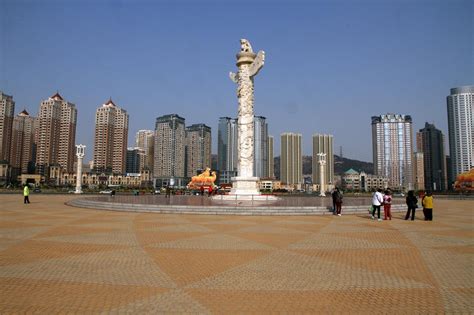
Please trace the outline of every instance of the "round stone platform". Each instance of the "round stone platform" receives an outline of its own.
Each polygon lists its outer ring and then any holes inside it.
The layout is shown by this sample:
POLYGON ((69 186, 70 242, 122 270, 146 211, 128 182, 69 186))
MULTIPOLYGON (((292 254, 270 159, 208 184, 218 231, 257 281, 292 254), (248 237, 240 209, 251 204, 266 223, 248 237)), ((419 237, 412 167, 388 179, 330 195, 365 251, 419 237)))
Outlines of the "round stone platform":
MULTIPOLYGON (((275 200, 270 195, 268 199, 257 198, 259 200, 243 200, 236 198, 230 201, 227 195, 221 199, 202 196, 172 196, 168 198, 164 196, 148 195, 133 196, 129 195, 118 195, 114 196, 105 196, 83 197, 71 200, 67 204, 72 206, 106 210, 140 212, 170 213, 191 214, 217 214, 240 215, 332 215, 332 199, 328 197, 315 197, 285 196, 275 200)), ((345 197, 342 209, 343 214, 367 213, 371 203, 371 198, 365 197, 345 197)), ((403 199, 395 199, 392 208, 392 212, 405 211, 406 207, 403 199)))

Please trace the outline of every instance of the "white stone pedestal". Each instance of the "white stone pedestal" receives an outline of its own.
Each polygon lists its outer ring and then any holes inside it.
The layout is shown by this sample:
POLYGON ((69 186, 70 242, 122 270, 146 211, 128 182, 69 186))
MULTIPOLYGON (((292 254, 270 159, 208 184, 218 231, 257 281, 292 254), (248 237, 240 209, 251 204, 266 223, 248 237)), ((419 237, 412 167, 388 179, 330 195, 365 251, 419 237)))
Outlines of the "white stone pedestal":
POLYGON ((230 195, 240 195, 247 196, 256 195, 260 195, 260 193, 257 186, 258 177, 234 177, 230 180, 232 180, 233 186, 231 190, 230 195))

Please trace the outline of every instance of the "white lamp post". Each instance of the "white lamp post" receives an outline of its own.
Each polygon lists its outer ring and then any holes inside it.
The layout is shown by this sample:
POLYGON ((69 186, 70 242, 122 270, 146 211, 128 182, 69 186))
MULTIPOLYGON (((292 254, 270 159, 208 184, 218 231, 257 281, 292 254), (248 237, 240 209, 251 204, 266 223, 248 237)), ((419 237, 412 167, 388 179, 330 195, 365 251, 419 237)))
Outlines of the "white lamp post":
POLYGON ((326 154, 324 153, 318 153, 318 162, 320 166, 320 196, 325 196, 325 175, 324 170, 326 163, 326 154))
POLYGON ((77 145, 76 146, 77 166, 76 188, 75 193, 77 194, 81 194, 82 192, 82 169, 83 159, 85 154, 85 150, 86 146, 81 144, 77 145))

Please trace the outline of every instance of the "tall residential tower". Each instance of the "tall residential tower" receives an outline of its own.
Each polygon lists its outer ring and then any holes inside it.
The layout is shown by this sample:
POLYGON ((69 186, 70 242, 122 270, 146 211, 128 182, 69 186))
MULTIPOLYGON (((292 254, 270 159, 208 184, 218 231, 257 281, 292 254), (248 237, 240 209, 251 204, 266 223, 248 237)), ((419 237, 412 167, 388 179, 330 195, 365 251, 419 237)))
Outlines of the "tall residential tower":
POLYGON ((185 177, 185 119, 175 114, 160 116, 156 119, 155 132, 155 138, 154 169, 153 173, 155 178, 185 177))
POLYGON ((326 162, 323 168, 324 180, 324 185, 333 184, 334 182, 334 164, 333 141, 333 135, 318 134, 314 134, 312 138, 313 142, 312 161, 312 180, 313 184, 321 184, 320 173, 320 163, 318 163, 318 154, 321 153, 326 154, 325 159, 326 162))
POLYGON ((49 166, 59 166, 65 173, 72 173, 75 159, 75 141, 77 118, 77 110, 74 104, 63 99, 59 93, 57 93, 41 103, 39 113, 37 118, 38 120, 36 132, 37 143, 36 162, 36 173, 43 175, 48 175, 49 166))
POLYGON ((449 139, 450 155, 452 174, 454 178, 459 174, 469 171, 474 165, 474 130, 473 126, 474 108, 474 85, 451 88, 451 94, 447 98, 448 125, 449 139))
POLYGON ((378 116, 372 116, 372 132, 373 152, 374 174, 389 178, 389 185, 392 189, 409 190, 414 189, 413 172, 413 158, 412 123, 411 116, 407 115, 389 114, 378 116))
POLYGON ((291 188, 299 189, 303 182, 302 157, 302 135, 294 133, 282 133, 281 136, 281 144, 280 167, 280 179, 283 184, 291 188))
POLYGON ((94 150, 94 171, 101 172, 119 174, 124 174, 126 170, 126 159, 128 134, 129 116, 125 110, 120 108, 110 99, 96 110, 94 150))
POLYGON ((12 130, 14 115, 15 107, 15 103, 12 96, 7 95, 0 91, 0 161, 10 161, 10 149, 12 138, 12 130))
POLYGON ((13 173, 16 175, 29 173, 33 170, 34 156, 34 151, 35 143, 34 145, 35 127, 35 118, 30 116, 26 110, 24 110, 15 117, 13 121, 12 138, 10 159, 10 163, 13 169, 13 173))

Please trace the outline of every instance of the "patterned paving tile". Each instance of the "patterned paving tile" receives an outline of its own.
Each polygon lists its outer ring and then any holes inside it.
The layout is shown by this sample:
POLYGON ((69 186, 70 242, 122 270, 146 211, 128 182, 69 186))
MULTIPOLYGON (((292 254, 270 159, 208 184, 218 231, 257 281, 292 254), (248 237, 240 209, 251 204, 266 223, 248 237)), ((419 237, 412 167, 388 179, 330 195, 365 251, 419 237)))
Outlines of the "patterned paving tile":
POLYGON ((474 314, 474 279, 473 268, 474 254, 473 201, 436 200, 433 222, 423 222, 420 210, 414 222, 403 220, 404 213, 396 213, 391 221, 378 222, 370 220, 367 215, 319 216, 298 217, 186 215, 103 211, 68 207, 63 204, 77 195, 32 195, 32 204, 24 206, 20 195, 1 195, 0 214, 0 314, 23 313, 55 314, 60 313, 127 313, 140 314, 175 313, 218 314, 249 313, 257 314, 278 313, 432 314, 451 313, 474 314))

